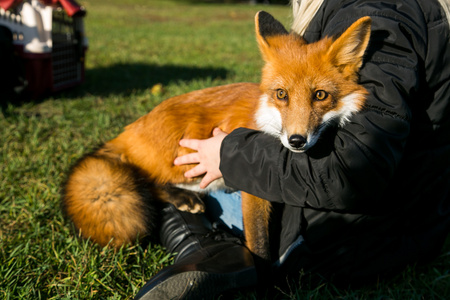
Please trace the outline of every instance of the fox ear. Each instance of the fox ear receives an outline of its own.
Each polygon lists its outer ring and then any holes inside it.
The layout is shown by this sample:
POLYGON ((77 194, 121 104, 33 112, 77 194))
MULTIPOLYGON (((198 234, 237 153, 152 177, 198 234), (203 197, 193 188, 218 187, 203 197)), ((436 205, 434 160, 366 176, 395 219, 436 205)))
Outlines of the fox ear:
POLYGON ((363 57, 364 54, 369 42, 371 30, 371 21, 370 17, 362 17, 354 23, 338 38, 333 42, 327 53, 330 61, 345 73, 349 71, 349 75, 356 73, 362 65, 363 57))
POLYGON ((283 25, 270 14, 264 11, 259 11, 255 17, 255 23, 257 40, 261 50, 263 53, 271 47, 270 39, 269 38, 274 36, 281 35, 285 35, 289 34, 283 25))

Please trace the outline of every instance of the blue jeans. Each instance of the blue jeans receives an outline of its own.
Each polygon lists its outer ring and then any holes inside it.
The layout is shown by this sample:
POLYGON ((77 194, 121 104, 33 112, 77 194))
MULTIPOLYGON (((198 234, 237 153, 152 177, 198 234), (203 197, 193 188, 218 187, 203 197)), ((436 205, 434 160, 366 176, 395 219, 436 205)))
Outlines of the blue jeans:
MULTIPOLYGON (((218 222, 230 229, 232 233, 238 237, 242 238, 244 237, 243 228, 242 200, 240 191, 230 192, 221 190, 209 193, 205 200, 206 207, 206 213, 211 222, 218 222)), ((305 250, 301 247, 304 240, 301 234, 297 238, 273 264, 274 268, 280 268, 284 265, 289 264, 288 258, 302 257, 302 255, 298 254, 305 250)))
POLYGON ((220 190, 209 193, 205 200, 205 203, 207 208, 206 213, 209 218, 212 222, 218 222, 222 224, 231 230, 233 234, 239 237, 243 237, 243 222, 241 202, 242 202, 241 193, 240 191, 234 191, 232 192, 220 190))

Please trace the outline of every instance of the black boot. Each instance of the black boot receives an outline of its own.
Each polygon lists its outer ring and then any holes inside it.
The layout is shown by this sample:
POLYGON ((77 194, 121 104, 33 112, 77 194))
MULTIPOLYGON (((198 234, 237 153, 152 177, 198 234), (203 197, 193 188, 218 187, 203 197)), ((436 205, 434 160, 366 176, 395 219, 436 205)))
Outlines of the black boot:
POLYGON ((179 211, 172 205, 168 205, 162 211, 162 216, 160 234, 162 244, 172 253, 178 253, 172 266, 166 267, 156 275, 140 290, 134 299, 208 299, 216 295, 229 290, 256 285, 257 277, 253 258, 249 250, 234 236, 220 229, 214 229, 203 214, 193 214, 179 211))

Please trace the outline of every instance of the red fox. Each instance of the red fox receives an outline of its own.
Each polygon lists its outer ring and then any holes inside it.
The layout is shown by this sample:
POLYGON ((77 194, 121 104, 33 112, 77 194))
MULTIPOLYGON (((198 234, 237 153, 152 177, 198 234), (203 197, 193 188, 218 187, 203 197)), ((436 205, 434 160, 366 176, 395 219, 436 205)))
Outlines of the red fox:
MULTIPOLYGON (((178 145, 181 138, 204 139, 210 137, 215 126, 226 132, 242 127, 260 130, 278 138, 285 147, 294 152, 303 152, 314 146, 324 128, 331 124, 343 125, 351 115, 363 107, 368 92, 358 82, 358 73, 370 36, 371 21, 369 17, 360 18, 337 39, 328 37, 317 42, 309 44, 297 34, 287 32, 283 25, 266 12, 258 12, 255 18, 257 40, 265 63, 261 84, 240 83, 204 89, 165 100, 146 115, 126 127, 123 133, 103 145, 96 151, 81 158, 72 168, 65 185, 62 199, 65 212, 83 236, 103 245, 109 244, 118 247, 150 234, 157 217, 157 209, 151 206, 158 201, 173 203, 178 209, 196 213, 204 210, 203 203, 193 194, 181 192, 177 188, 198 189, 199 179, 186 179, 183 174, 192 166, 176 166, 172 163, 176 157, 187 154, 189 150, 178 145)), ((268 226, 271 207, 270 202, 242 192, 245 237, 248 248, 256 255, 264 259, 270 259, 268 232, 268 226)), ((215 182, 218 189, 224 182, 215 182)))

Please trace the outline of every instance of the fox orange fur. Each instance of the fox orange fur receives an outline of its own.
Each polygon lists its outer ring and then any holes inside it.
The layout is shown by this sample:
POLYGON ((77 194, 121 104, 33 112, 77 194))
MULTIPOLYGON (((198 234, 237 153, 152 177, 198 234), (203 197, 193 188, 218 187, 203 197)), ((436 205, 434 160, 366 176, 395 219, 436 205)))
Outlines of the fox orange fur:
MULTIPOLYGON (((204 139, 210 137, 214 128, 218 127, 228 133, 239 127, 256 129, 277 137, 283 145, 293 152, 305 152, 315 144, 323 129, 330 124, 343 125, 349 117, 363 107, 367 92, 358 82, 358 73, 370 35, 370 18, 366 17, 358 20, 337 39, 327 38, 308 45, 303 38, 294 33, 288 33, 283 26, 268 13, 260 12, 255 16, 257 41, 266 64, 263 70, 261 84, 241 83, 209 88, 174 97, 164 101, 150 112, 125 128, 124 132, 92 153, 85 156, 74 165, 66 182, 62 201, 65 212, 83 236, 103 245, 110 244, 117 247, 133 241, 137 238, 149 235, 157 219, 157 209, 151 206, 158 201, 173 203, 178 209, 196 213, 204 210, 203 204, 196 194, 182 191, 177 188, 198 190, 199 179, 186 179, 183 174, 192 166, 176 166, 172 163, 176 157, 188 153, 188 149, 179 146, 178 141, 183 138, 204 139)), ((242 199, 246 244, 252 252, 264 259, 270 259, 268 229, 271 207, 269 202, 243 192, 242 199)), ((215 181, 215 188, 219 188, 223 182, 215 181)))

